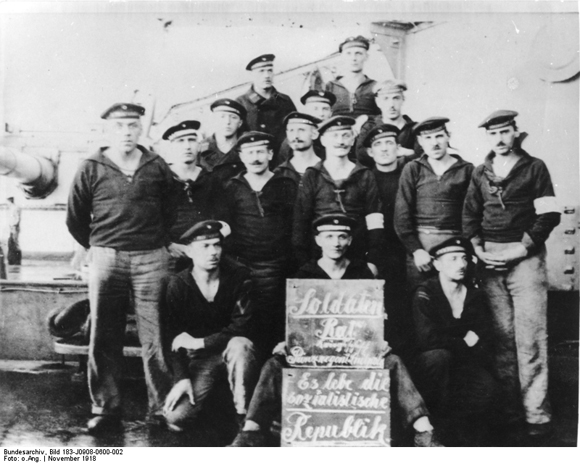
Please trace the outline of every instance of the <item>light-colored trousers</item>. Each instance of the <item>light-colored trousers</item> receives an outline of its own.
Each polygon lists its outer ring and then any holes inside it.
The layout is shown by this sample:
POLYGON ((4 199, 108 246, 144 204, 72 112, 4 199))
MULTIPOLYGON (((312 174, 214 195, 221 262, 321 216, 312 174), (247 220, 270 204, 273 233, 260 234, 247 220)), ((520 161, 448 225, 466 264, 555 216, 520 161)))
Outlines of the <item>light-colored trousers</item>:
MULTIPOLYGON (((551 421, 551 409, 548 393, 547 318, 547 292, 546 249, 543 245, 537 252, 504 271, 486 271, 483 280, 483 287, 487 294, 492 314, 496 341, 496 366, 506 400, 508 419, 510 415, 517 416, 517 407, 523 405, 526 421, 533 424, 541 424, 551 421)), ((486 242, 485 250, 492 253, 504 250, 519 243, 500 243, 486 242)))

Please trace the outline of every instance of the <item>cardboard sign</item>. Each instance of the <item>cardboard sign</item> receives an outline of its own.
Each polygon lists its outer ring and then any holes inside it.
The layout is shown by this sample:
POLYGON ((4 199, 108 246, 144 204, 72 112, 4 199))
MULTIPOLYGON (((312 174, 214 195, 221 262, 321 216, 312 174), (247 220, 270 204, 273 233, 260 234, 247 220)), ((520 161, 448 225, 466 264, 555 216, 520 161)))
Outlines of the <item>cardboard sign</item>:
POLYGON ((389 370, 344 370, 296 369, 283 369, 282 425, 281 446, 390 446, 390 395, 389 391, 390 379, 389 370))
POLYGON ((384 280, 324 280, 290 279, 287 281, 286 304, 286 341, 289 353, 287 360, 289 366, 303 368, 319 367, 358 368, 383 368, 381 352, 384 336, 384 280))

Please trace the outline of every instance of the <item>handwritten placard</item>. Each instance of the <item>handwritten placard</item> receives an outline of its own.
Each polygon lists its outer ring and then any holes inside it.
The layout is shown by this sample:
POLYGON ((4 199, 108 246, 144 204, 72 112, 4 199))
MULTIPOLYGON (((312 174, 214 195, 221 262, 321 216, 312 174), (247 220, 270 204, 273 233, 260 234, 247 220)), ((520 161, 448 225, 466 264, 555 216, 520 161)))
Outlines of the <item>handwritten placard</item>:
POLYGON ((384 336, 384 280, 324 280, 291 279, 287 281, 286 318, 286 341, 289 354, 286 359, 290 366, 299 368, 324 367, 379 369, 383 367, 381 348, 384 336))
POLYGON ((283 446, 390 446, 390 395, 389 391, 390 379, 389 370, 366 370, 283 369, 282 421, 281 442, 283 446))

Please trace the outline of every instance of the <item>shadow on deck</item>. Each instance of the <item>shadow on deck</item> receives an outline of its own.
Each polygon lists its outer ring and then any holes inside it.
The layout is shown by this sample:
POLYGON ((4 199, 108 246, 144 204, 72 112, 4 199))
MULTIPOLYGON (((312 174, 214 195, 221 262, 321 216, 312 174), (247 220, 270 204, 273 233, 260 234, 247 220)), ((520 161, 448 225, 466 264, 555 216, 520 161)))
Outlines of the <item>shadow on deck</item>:
MULTIPOLYGON (((86 379, 76 373, 76 366, 69 364, 38 362, 0 361, 0 447, 60 447, 64 446, 79 447, 202 447, 227 445, 234 439, 237 430, 234 415, 222 404, 217 403, 209 412, 195 432, 175 434, 159 425, 149 424, 145 421, 147 398, 143 380, 139 378, 139 359, 131 359, 131 378, 124 380, 124 423, 122 432, 101 437, 92 436, 87 433, 85 427, 90 410, 86 379)), ((553 401, 555 432, 552 438, 547 441, 526 444, 532 446, 567 447, 577 447, 578 413, 578 357, 560 355, 550 363, 554 365, 551 381, 551 396, 553 401)), ((505 442, 501 445, 512 446, 516 443, 505 442)), ((490 447, 500 445, 496 442, 489 442, 490 447)), ((412 445, 412 442, 403 442, 401 446, 412 445)))
POLYGON ((124 379, 123 432, 97 437, 89 435, 86 431, 86 423, 90 413, 90 401, 86 380, 75 373, 77 368, 70 364, 65 365, 52 363, 0 361, 0 447, 32 446, 37 447, 59 447, 63 446, 80 447, 191 447, 224 446, 232 441, 237 431, 235 420, 226 420, 227 410, 207 415, 203 421, 204 425, 194 433, 175 434, 158 425, 149 424, 144 420, 147 409, 147 392, 142 378, 124 379))

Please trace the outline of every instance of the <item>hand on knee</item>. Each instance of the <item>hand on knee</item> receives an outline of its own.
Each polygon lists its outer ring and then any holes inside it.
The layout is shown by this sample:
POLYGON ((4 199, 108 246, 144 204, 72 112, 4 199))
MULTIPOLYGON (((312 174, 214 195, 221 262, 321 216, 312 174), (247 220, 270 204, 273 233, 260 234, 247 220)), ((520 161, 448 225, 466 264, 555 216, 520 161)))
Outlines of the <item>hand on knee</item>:
POLYGON ((185 400, 189 400, 190 404, 193 405, 195 404, 194 394, 193 390, 193 386, 190 379, 182 379, 175 384, 169 393, 165 401, 164 412, 166 415, 171 413, 175 409, 179 402, 185 400))

